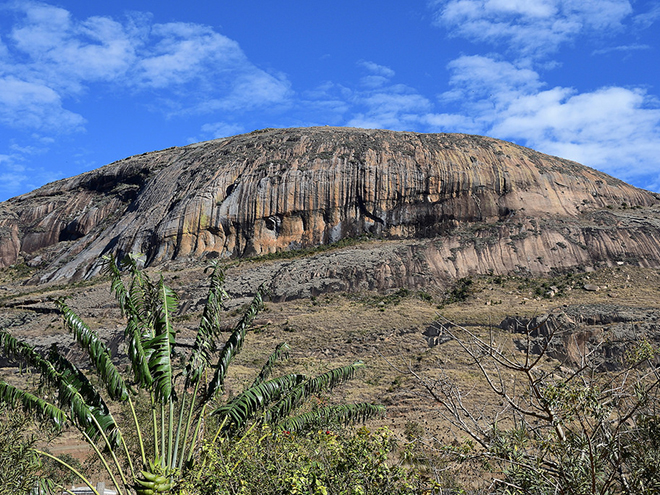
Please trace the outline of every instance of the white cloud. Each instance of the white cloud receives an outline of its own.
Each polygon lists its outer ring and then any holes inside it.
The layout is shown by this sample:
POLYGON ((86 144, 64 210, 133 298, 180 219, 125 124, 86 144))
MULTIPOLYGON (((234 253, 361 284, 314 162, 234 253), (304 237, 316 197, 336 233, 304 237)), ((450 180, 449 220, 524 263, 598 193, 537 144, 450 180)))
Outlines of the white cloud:
POLYGON ((536 90, 543 86, 538 73, 530 69, 518 67, 510 62, 495 60, 493 57, 478 56, 462 56, 447 64, 451 74, 449 82, 452 90, 443 94, 443 99, 468 99, 487 98, 493 101, 509 101, 513 95, 523 92, 527 92, 536 90))
POLYGON ((390 68, 386 66, 380 65, 370 61, 363 61, 358 62, 358 65, 364 68, 373 74, 389 79, 395 75, 395 71, 390 68))
POLYGON ((0 154, 0 194, 4 196, 13 195, 18 191, 28 189, 33 189, 47 182, 50 182, 61 177, 61 172, 26 166, 24 163, 25 159, 19 151, 10 155, 0 154))
POLYGON ((631 52, 633 51, 648 50, 652 48, 648 45, 644 44, 633 44, 629 45, 623 45, 599 49, 592 51, 592 55, 600 55, 609 53, 614 52, 631 52))
POLYGON ((150 108, 167 114, 202 113, 218 110, 239 111, 286 102, 290 92, 290 84, 283 75, 274 76, 260 69, 249 61, 236 42, 216 32, 209 26, 187 23, 152 24, 149 15, 133 14, 120 22, 108 17, 74 18, 67 10, 42 3, 27 1, 3 7, 13 11, 17 19, 0 49, 0 75, 4 89, 11 90, 0 96, 0 123, 14 127, 41 129, 81 130, 85 119, 65 108, 69 100, 82 97, 94 83, 103 83, 113 91, 129 90, 133 94, 149 90, 156 101, 150 108))
POLYGON ((158 88, 186 83, 194 79, 202 77, 205 73, 205 69, 233 69, 238 66, 248 63, 237 43, 205 26, 183 23, 155 24, 150 35, 157 40, 154 45, 145 49, 142 57, 136 64, 136 71, 138 75, 137 84, 158 88))
POLYGON ((359 91, 354 93, 350 100, 355 108, 363 108, 348 121, 347 125, 355 127, 370 128, 386 128, 398 130, 407 130, 416 125, 420 119, 420 115, 427 113, 432 107, 431 102, 426 98, 407 86, 401 85, 394 85, 371 91, 359 91))
POLYGON ((581 93, 572 88, 558 87, 542 90, 543 84, 536 73, 527 69, 521 69, 512 64, 481 57, 463 57, 451 63, 453 89, 441 97, 441 101, 455 101, 460 103, 461 113, 425 117, 429 124, 448 125, 459 131, 466 127, 472 132, 515 141, 543 152, 571 159, 628 180, 653 176, 657 182, 660 178, 660 109, 657 100, 638 88, 606 87, 581 93))
POLYGON ((28 2, 20 6, 25 18, 11 32, 8 38, 19 60, 28 61, 3 68, 29 81, 39 81, 64 94, 75 93, 83 90, 85 82, 100 80, 109 81, 124 75, 135 59, 135 40, 120 23, 104 17, 91 17, 82 21, 74 22, 67 10, 43 4, 28 2))
POLYGON ((635 15, 634 20, 635 24, 642 29, 646 29, 655 23, 660 17, 660 4, 656 2, 653 2, 649 10, 641 14, 635 15))
POLYGON ((85 124, 84 117, 63 108, 61 98, 54 90, 42 84, 23 81, 10 76, 0 79, 0 123, 11 127, 36 129, 54 132, 63 132, 80 129, 85 124))
POLYGON ((629 0, 437 0, 430 3, 435 15, 435 23, 448 29, 451 35, 464 37, 470 40, 505 45, 508 49, 525 56, 531 56, 555 51, 561 45, 574 39, 581 34, 610 32, 620 29, 622 21, 633 12, 629 0))
MULTIPOLYGON (((238 124, 223 122, 217 122, 215 123, 204 124, 201 129, 205 139, 215 139, 222 138, 239 134, 245 131, 244 127, 238 124)), ((200 140, 197 138, 191 138, 189 142, 196 142, 200 140)))

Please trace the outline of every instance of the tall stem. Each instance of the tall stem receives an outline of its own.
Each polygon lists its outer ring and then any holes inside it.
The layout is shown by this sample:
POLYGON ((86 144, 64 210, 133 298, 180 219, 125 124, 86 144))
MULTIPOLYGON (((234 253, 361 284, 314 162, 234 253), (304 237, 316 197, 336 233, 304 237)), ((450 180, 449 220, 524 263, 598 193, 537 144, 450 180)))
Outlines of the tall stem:
MULTIPOLYGON (((174 464, 170 466, 175 469, 177 465, 178 452, 180 441, 180 437, 184 412, 186 401, 187 395, 185 389, 182 393, 182 401, 180 406, 176 437, 174 445, 173 460, 174 464)), ((184 444, 185 442, 185 436, 184 438, 184 444)))
POLYGON ((121 478, 125 486, 129 486, 123 472, 123 470, 117 458, 113 448, 103 430, 94 416, 92 414, 91 418, 95 424, 106 445, 117 468, 121 478))
POLYGON ((193 452, 194 454, 194 449, 202 422, 203 421, 205 409, 207 404, 204 404, 200 412, 194 434, 190 444, 190 450, 187 461, 190 462, 192 458, 193 452))
POLYGON ((129 395, 128 401, 131 411, 134 423, 138 438, 141 454, 143 468, 147 468, 147 463, 141 431, 133 403, 129 395))
POLYGON ((37 454, 45 456, 57 462, 64 467, 77 476, 85 483, 95 495, 100 495, 98 492, 88 479, 73 467, 61 459, 50 454, 39 450, 34 449, 37 454))
POLYGON ((161 453, 162 451, 161 460, 161 467, 165 467, 166 457, 167 453, 166 452, 165 420, 165 406, 161 401, 160 408, 161 432, 161 453))
POLYGON ((171 396, 169 400, 168 423, 168 455, 167 466, 172 468, 173 450, 173 426, 174 406, 174 402, 171 396))
MULTIPOLYGON (((197 396, 200 380, 198 380, 195 385, 192 397, 187 420, 186 425, 185 432, 183 438, 183 444, 179 464, 179 466, 183 467, 185 456, 185 452, 187 444, 186 442, 189 432, 192 421, 193 412, 196 402, 197 396)), ((195 447, 192 444, 191 449, 195 447)))
POLYGON ((100 451, 93 440, 83 431, 82 433, 86 440, 89 445, 90 445, 97 455, 111 479, 119 494, 122 495, 122 490, 121 492, 120 486, 105 458, 100 451))
POLYGON ((135 479, 136 475, 134 467, 132 460, 132 457, 128 449, 128 447, 122 434, 121 439, 121 441, 125 454, 127 458, 131 474, 131 476, 135 479))
POLYGON ((152 419, 153 433, 154 447, 154 451, 155 459, 159 459, 158 435, 157 416, 156 411, 156 407, 153 393, 151 393, 151 401, 152 419))

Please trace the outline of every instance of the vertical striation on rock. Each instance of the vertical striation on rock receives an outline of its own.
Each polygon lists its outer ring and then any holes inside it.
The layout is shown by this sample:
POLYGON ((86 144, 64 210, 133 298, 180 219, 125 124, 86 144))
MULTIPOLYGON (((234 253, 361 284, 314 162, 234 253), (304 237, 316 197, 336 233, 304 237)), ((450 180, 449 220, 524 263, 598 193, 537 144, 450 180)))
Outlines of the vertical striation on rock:
MULTIPOLYGON (((504 271, 531 257, 546 259, 545 267, 578 264, 594 257, 606 262, 621 256, 621 237, 628 226, 603 226, 593 215, 601 210, 606 221, 616 221, 606 209, 614 206, 647 207, 658 203, 657 195, 633 187, 588 167, 495 139, 461 134, 424 134, 378 130, 321 127, 317 128, 273 129, 131 157, 0 204, 0 268, 39 254, 46 259, 41 280, 88 277, 99 271, 99 256, 108 253, 144 252, 149 264, 206 256, 234 257, 258 255, 318 245, 367 234, 388 239, 448 236, 449 256, 431 262, 443 264, 459 274, 469 267, 490 265, 504 271), (474 236, 486 241, 463 243, 454 234, 468 225, 483 226, 474 236), (544 227, 534 228, 529 219, 544 227)), ((657 228, 649 220, 638 237, 627 241, 625 251, 651 265, 658 265, 657 228)), ((429 254, 431 260, 445 255, 429 254)))

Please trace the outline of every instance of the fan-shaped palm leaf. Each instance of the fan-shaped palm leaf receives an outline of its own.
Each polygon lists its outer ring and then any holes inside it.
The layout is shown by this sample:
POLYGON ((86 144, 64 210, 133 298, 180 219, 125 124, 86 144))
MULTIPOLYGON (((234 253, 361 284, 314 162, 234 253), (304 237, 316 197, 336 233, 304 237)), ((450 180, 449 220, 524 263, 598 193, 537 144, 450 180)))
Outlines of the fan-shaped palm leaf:
POLYGON ((302 383, 307 379, 304 375, 294 374, 276 378, 256 385, 251 387, 240 394, 227 404, 216 409, 211 413, 223 417, 228 417, 232 421, 227 426, 232 426, 236 428, 240 428, 249 420, 253 418, 259 412, 263 410, 271 403, 277 400, 283 395, 302 383))
POLYGON ((173 378, 174 370, 172 358, 175 342, 175 333, 171 324, 171 314, 175 311, 177 304, 177 298, 175 293, 165 285, 161 276, 158 288, 161 299, 160 314, 156 323, 155 336, 145 346, 152 351, 148 362, 151 374, 154 379, 154 391, 156 399, 164 401, 170 400, 174 393, 173 378))
POLYGON ((334 369, 316 377, 308 380, 295 387, 274 405, 265 412, 265 421, 268 423, 275 423, 290 415, 293 411, 299 407, 310 397, 322 391, 327 391, 331 390, 338 385, 353 378, 357 370, 364 366, 364 362, 358 361, 353 364, 334 369))
MULTIPOLYGON (((35 368, 40 372, 42 380, 49 386, 57 390, 57 401, 61 409, 69 412, 69 416, 77 427, 86 432, 91 438, 96 439, 101 435, 111 434, 113 443, 116 443, 119 439, 114 418, 99 404, 103 401, 98 397, 89 405, 79 389, 80 383, 77 378, 72 364, 63 364, 66 360, 60 356, 58 360, 51 361, 45 359, 35 351, 33 347, 16 339, 6 332, 0 332, 0 343, 6 355, 14 359, 18 359, 28 365, 35 368), (57 370, 56 363, 62 366, 62 371, 57 370)), ((91 395, 96 392, 92 388, 85 392, 91 395)))
POLYGON ((86 428, 86 432, 92 439, 98 436, 96 432, 96 424, 98 424, 109 439, 113 446, 119 445, 121 437, 117 424, 107 405, 104 400, 80 369, 68 360, 58 352, 57 348, 54 344, 49 351, 48 360, 60 374, 62 381, 68 383, 72 389, 78 393, 96 421, 89 422, 87 417, 84 421, 86 428))
POLYGON ((223 302, 228 296, 223 287, 224 281, 224 273, 217 262, 211 266, 212 270, 210 281, 210 286, 206 303, 188 364, 186 368, 186 379, 185 388, 197 383, 201 377, 203 372, 209 364, 213 353, 215 350, 215 340, 218 336, 220 332, 220 316, 223 302))
POLYGON ((60 380, 60 375, 57 371, 54 366, 37 353, 33 347, 28 344, 17 339, 5 331, 0 331, 0 346, 7 357, 31 367, 37 369, 41 375, 42 381, 49 386, 57 388, 60 380))
MULTIPOLYGON (((114 256, 106 256, 107 271, 111 278, 111 292, 115 293, 118 302, 122 313, 128 320, 124 332, 124 336, 127 347, 127 354, 132 366, 133 376, 137 385, 148 388, 153 381, 148 365, 149 357, 143 346, 143 338, 153 338, 153 330, 149 329, 149 317, 139 310, 143 299, 141 291, 133 291, 133 294, 126 288, 122 280, 120 271, 114 256)), ((129 263, 134 270, 136 269, 134 260, 127 257, 129 263)))
POLYGON ((16 388, 0 380, 0 400, 14 409, 20 403, 21 407, 25 412, 34 413, 41 420, 52 422, 60 430, 67 421, 65 412, 44 400, 37 397, 32 394, 16 388))
POLYGON ((262 368, 259 374, 250 387, 253 387, 267 380, 271 373, 274 366, 278 360, 282 359, 286 359, 288 356, 289 347, 288 344, 283 342, 279 344, 270 356, 262 368))

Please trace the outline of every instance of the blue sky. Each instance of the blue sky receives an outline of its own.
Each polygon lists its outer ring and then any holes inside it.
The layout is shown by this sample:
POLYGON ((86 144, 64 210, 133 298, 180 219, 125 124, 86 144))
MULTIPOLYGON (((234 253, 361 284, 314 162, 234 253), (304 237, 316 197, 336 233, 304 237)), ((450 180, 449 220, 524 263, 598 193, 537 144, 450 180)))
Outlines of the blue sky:
POLYGON ((152 0, 100 2, 76 1, 44 2, 0 2, 0 201, 22 194, 53 180, 72 176, 128 156, 264 128, 320 125, 372 127, 423 132, 465 132, 496 137, 584 163, 641 187, 660 192, 660 0, 402 0, 314 2, 249 0, 226 2, 152 0))

